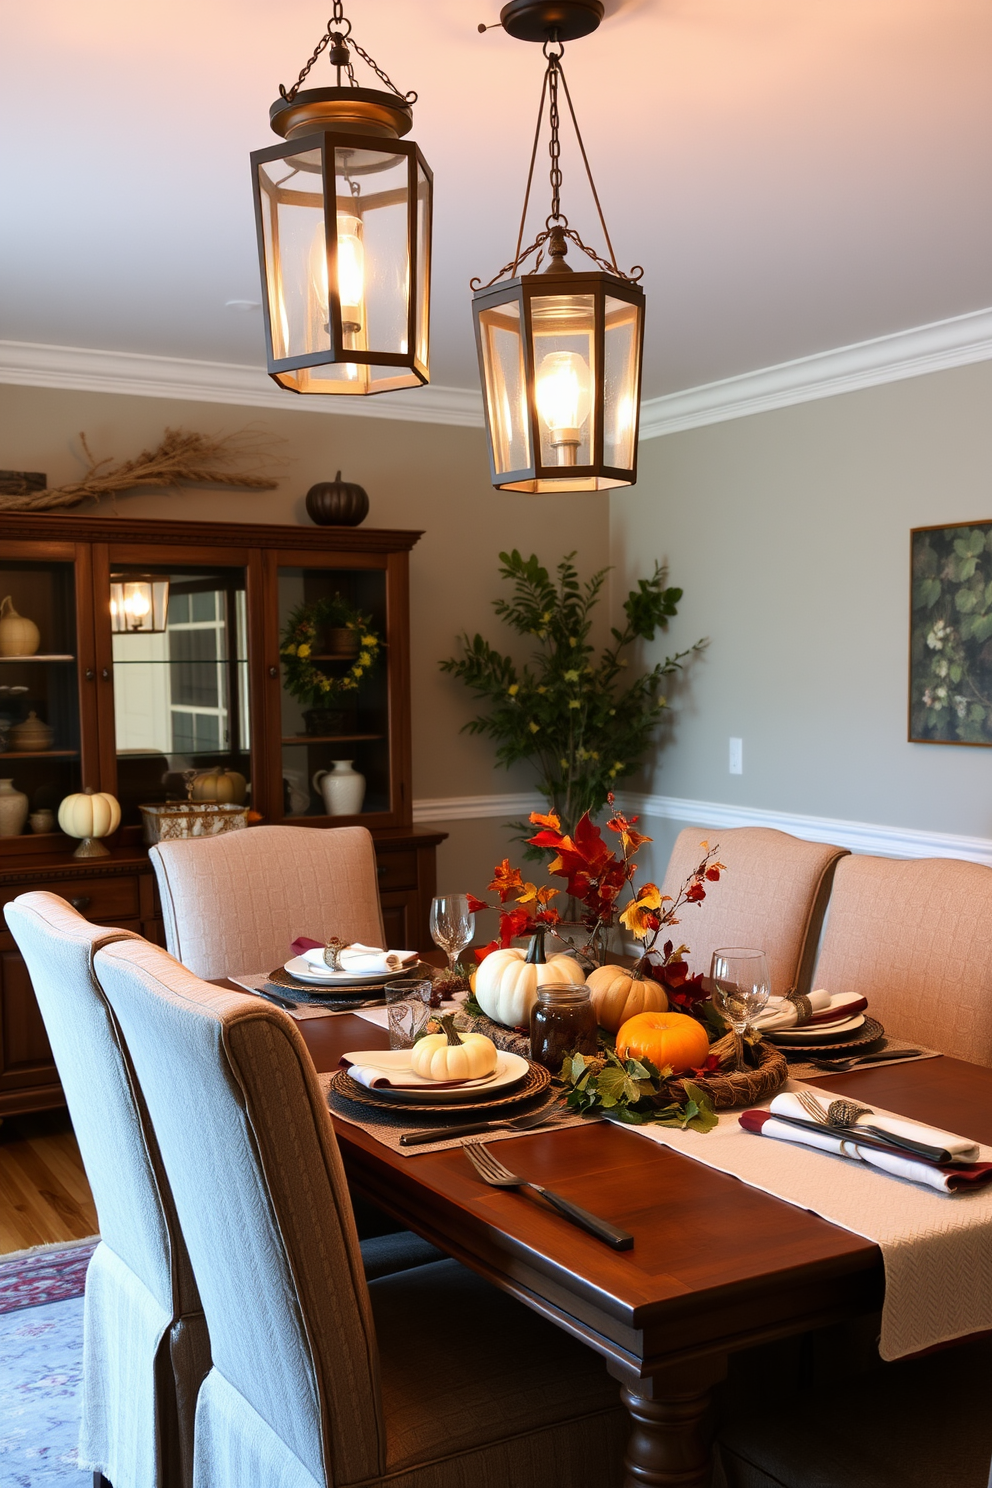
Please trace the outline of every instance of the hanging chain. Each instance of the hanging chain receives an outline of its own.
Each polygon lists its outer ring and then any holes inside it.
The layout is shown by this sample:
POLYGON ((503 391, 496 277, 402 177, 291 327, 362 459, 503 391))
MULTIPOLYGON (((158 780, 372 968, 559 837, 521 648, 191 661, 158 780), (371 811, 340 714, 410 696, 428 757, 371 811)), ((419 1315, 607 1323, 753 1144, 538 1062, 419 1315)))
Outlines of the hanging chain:
POLYGON ((536 273, 544 256, 544 247, 554 231, 560 243, 562 237, 569 239, 602 269, 630 282, 638 282, 645 271, 637 264, 627 274, 619 268, 585 149, 561 60, 565 46, 556 37, 544 44, 543 53, 547 60, 514 258, 506 264, 484 285, 478 277, 471 278, 470 285, 473 291, 489 287, 508 274, 515 278, 522 264, 534 253, 538 253, 534 268, 536 273), (610 256, 605 258, 586 245, 561 210, 561 192, 559 79, 564 92, 586 173, 610 256), (546 98, 548 102, 551 209, 543 229, 526 249, 521 248, 528 209, 546 98))
POLYGON ((331 62, 338 70, 338 86, 340 86, 342 69, 346 70, 350 86, 359 87, 349 55, 349 48, 358 54, 383 83, 400 99, 410 104, 416 103, 418 96, 414 90, 402 94, 385 72, 375 61, 351 36, 352 28, 350 20, 344 16, 343 0, 333 0, 333 11, 323 35, 292 87, 288 90, 280 83, 279 90, 281 96, 291 103, 316 62, 328 46, 332 47, 331 62))

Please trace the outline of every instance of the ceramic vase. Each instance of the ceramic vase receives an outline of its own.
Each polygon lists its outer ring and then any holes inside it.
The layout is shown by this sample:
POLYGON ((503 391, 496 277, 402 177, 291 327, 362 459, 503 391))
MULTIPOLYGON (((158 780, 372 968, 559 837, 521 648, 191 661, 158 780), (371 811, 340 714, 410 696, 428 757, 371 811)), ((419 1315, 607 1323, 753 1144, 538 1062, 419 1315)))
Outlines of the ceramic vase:
POLYGON ((29 801, 27 795, 15 789, 13 779, 0 779, 0 837, 13 837, 21 835, 28 815, 29 801))
POLYGON ((351 760, 334 760, 330 771, 320 770, 313 777, 313 788, 322 795, 327 816, 350 816, 359 814, 364 800, 366 781, 361 773, 353 769, 351 760))

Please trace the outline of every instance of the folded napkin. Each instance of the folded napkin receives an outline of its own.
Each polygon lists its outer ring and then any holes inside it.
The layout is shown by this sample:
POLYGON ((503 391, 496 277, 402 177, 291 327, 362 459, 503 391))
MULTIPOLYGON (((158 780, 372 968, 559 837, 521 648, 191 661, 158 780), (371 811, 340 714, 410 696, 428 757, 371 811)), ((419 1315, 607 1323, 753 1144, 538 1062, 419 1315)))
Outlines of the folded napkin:
POLYGON ((864 997, 851 993, 831 994, 820 988, 809 995, 812 1011, 809 1017, 801 1019, 796 1004, 783 997, 770 997, 766 1006, 753 1020, 753 1027, 763 1033, 772 1032, 797 1026, 811 1026, 823 1023, 831 1023, 864 1011, 868 1003, 864 997))
POLYGON ((850 1137, 835 1135, 826 1127, 821 1130, 803 1130, 775 1120, 776 1114, 808 1121, 809 1116, 794 1094, 786 1092, 775 1096, 768 1110, 747 1110, 740 1115, 739 1123, 746 1131, 791 1142, 868 1164, 894 1176, 910 1180, 946 1193, 992 1183, 992 1162, 966 1161, 979 1153, 978 1144, 952 1133, 896 1117, 865 1115, 862 1121, 949 1151, 954 1155, 955 1162, 938 1166, 916 1158, 894 1147, 883 1150, 860 1145, 850 1137))
POLYGON ((411 1065, 411 1055, 409 1050, 371 1050, 346 1053, 341 1056, 340 1064, 356 1082, 370 1089, 388 1088, 399 1089, 431 1088, 436 1089, 450 1088, 475 1083, 475 1081, 463 1080, 437 1081, 415 1074, 411 1065))
MULTIPOLYGON (((358 943, 354 943, 341 951, 339 957, 341 970, 357 975, 382 975, 414 965, 419 960, 418 951, 391 951, 358 943)), ((295 956, 300 956, 317 970, 330 973, 331 969, 323 958, 324 943, 300 936, 292 943, 291 950, 295 956)))

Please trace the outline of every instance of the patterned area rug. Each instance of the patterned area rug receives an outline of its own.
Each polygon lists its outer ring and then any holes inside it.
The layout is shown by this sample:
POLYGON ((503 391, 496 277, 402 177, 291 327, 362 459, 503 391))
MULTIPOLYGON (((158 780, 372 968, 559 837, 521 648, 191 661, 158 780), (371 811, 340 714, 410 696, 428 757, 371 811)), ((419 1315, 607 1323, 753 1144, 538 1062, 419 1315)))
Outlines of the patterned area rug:
POLYGON ((82 1370, 83 1289, 86 1270, 95 1242, 32 1253, 0 1262, 0 1486, 9 1488, 91 1488, 92 1474, 80 1470, 76 1462, 82 1370))

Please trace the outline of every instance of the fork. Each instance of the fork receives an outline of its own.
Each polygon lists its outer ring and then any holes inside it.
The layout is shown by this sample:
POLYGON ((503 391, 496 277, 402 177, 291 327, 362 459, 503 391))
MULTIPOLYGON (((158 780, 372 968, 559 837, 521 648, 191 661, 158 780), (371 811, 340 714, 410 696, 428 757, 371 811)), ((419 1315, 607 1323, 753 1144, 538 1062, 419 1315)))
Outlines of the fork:
POLYGON ((586 1231, 616 1250, 629 1250, 634 1244, 633 1236, 565 1199, 552 1191, 513 1173, 497 1160, 482 1142, 468 1144, 462 1149, 484 1182, 493 1186, 509 1188, 528 1188, 537 1193, 563 1217, 586 1231))
POLYGON ((875 1054, 833 1059, 819 1058, 809 1061, 817 1067, 835 1073, 842 1073, 854 1068, 881 1063, 891 1060, 903 1060, 918 1057, 921 1051, 909 1049, 882 1051, 875 1054))
POLYGON ((400 1136, 399 1143, 404 1146, 417 1145, 487 1132, 507 1129, 519 1131, 525 1131, 553 1121, 561 1112, 556 1100, 545 1106, 539 1110, 520 1117, 486 1121, 405 1133, 400 1136))
POLYGON ((932 1162, 948 1162, 952 1157, 946 1150, 896 1135, 884 1128, 869 1124, 859 1124, 859 1116, 875 1114, 872 1109, 847 1100, 834 1100, 826 1110, 813 1092, 805 1090, 796 1091, 797 1098, 802 1107, 816 1123, 837 1131, 863 1132, 874 1135, 886 1143, 932 1162))

